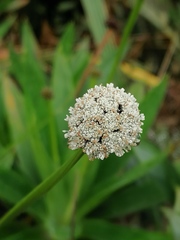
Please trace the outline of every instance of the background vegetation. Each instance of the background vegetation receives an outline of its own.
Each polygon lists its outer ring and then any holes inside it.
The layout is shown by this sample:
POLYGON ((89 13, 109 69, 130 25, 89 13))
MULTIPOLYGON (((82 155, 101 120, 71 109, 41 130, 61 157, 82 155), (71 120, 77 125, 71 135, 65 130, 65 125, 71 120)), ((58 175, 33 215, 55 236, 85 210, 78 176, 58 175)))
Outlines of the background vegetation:
POLYGON ((158 1, 146 0, 118 0, 94 0, 43 1, 39 0, 9 0, 0 2, 0 141, 0 215, 2 216, 13 206, 36 186, 76 153, 68 149, 62 130, 67 129, 67 124, 64 120, 70 106, 74 104, 75 98, 82 95, 89 88, 97 84, 104 84, 112 81, 116 86, 123 87, 134 95, 140 103, 140 108, 146 117, 140 145, 120 158, 113 155, 103 161, 97 160, 90 162, 85 155, 68 174, 65 178, 46 194, 34 202, 13 220, 0 227, 0 239, 7 240, 45 240, 87 239, 98 240, 130 240, 134 239, 151 240, 180 240, 180 97, 179 93, 180 87, 180 46, 179 42, 180 26, 180 6, 179 1, 162 0, 158 1))

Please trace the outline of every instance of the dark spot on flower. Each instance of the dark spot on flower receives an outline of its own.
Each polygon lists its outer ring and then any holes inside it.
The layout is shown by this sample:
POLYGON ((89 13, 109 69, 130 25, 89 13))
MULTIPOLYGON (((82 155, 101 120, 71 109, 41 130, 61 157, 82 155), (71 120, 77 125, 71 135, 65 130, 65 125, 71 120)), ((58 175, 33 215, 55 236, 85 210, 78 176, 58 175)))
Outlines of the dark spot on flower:
POLYGON ((116 129, 111 132, 119 132, 121 130, 118 129, 116 129))
POLYGON ((97 103, 97 98, 95 98, 94 99, 97 103))
POLYGON ((86 144, 90 142, 90 140, 86 139, 85 140, 84 146, 85 148, 86 144))
POLYGON ((97 125, 101 125, 99 121, 97 120, 93 121, 99 124, 97 125))
POLYGON ((103 111, 105 115, 107 113, 108 112, 104 109, 103 111))
POLYGON ((120 103, 118 106, 118 110, 117 111, 119 114, 122 113, 123 109, 122 110, 122 105, 120 103))
POLYGON ((102 139, 103 135, 101 136, 100 137, 98 141, 98 143, 102 144, 100 143, 102 143, 102 139))
POLYGON ((82 119, 81 118, 80 123, 77 124, 76 122, 76 127, 80 127, 78 126, 83 123, 84 119, 82 119))

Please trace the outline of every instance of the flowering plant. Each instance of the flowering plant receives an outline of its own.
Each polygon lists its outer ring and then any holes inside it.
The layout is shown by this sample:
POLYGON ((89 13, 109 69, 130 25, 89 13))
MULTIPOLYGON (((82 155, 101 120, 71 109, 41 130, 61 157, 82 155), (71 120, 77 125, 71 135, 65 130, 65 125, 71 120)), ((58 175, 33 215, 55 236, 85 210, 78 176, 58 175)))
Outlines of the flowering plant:
POLYGON ((111 83, 105 87, 100 85, 88 90, 88 92, 84 94, 82 98, 77 98, 74 108, 69 107, 70 116, 67 116, 65 120, 68 122, 69 128, 68 132, 65 129, 65 136, 68 140, 69 148, 73 150, 81 147, 91 160, 98 158, 102 160, 108 157, 110 153, 114 153, 118 156, 122 156, 125 152, 130 150, 132 146, 136 146, 140 141, 139 137, 142 132, 141 124, 142 126, 145 114, 140 114, 138 107, 139 105, 133 95, 125 93, 124 88, 120 89, 111 83))
MULTIPOLYGON (((1 88, 3 101, 1 103, 1 138, 3 139, 1 148, 0 185, 1 215, 0 222, 0 239, 64 239, 112 239, 114 234, 115 238, 124 239, 128 238, 122 233, 131 233, 134 240, 142 235, 141 239, 157 238, 156 232, 150 237, 149 232, 139 229, 136 233, 129 227, 124 231, 119 224, 117 228, 107 220, 121 216, 150 207, 155 207, 161 202, 167 199, 167 192, 171 192, 163 185, 159 186, 160 181, 159 174, 149 174, 149 170, 163 161, 168 154, 159 150, 154 151, 152 146, 148 147, 145 138, 156 116, 166 90, 167 82, 165 78, 157 87, 150 90, 146 96, 142 93, 140 106, 132 95, 116 87, 112 83, 105 86, 96 86, 85 93, 82 97, 77 99, 74 107, 70 107, 68 116, 64 119, 74 95, 81 91, 83 86, 80 76, 87 70, 81 67, 86 65, 83 57, 78 58, 79 54, 70 53, 69 46, 73 49, 73 33, 75 29, 70 25, 67 29, 56 50, 53 62, 51 80, 48 84, 48 88, 44 86, 47 81, 47 76, 42 69, 41 63, 37 61, 34 46, 34 39, 28 24, 24 22, 23 31, 23 48, 22 55, 11 50, 10 58, 12 74, 4 75, 1 88), (66 127, 68 121, 69 130, 64 130, 70 149, 76 149, 75 154, 67 148, 67 143, 62 132, 66 127), (91 160, 96 158, 103 159, 109 157, 106 161, 86 161, 87 157, 91 160), (89 219, 96 208, 103 208, 103 211, 95 211, 94 219, 89 219), (139 143, 141 136, 141 144, 127 154, 123 154, 139 143), (10 222, 23 212, 23 214, 13 222, 10 222), (153 179, 152 183, 147 182, 146 179, 153 179), (121 161, 115 156, 111 153, 121 157, 121 161), (148 178, 140 178, 148 174, 148 178), (143 112, 147 120, 143 122, 144 118, 143 112), (3 119, 7 115, 6 123, 3 119), (134 196, 130 200, 129 196, 134 196)), ((101 57, 101 66, 98 66, 103 76, 103 82, 109 82, 114 81, 114 77, 127 45, 130 32, 137 16, 142 0, 138 0, 136 5, 133 9, 117 50, 112 52, 113 62, 111 67, 107 58, 101 57)), ((92 84, 91 78, 85 85, 92 84)), ((94 9, 95 1, 90 1, 94 9)), ((96 78, 97 83, 102 79, 96 78)), ((162 173, 165 168, 160 168, 162 173)), ((142 87, 146 91, 146 85, 142 87)))

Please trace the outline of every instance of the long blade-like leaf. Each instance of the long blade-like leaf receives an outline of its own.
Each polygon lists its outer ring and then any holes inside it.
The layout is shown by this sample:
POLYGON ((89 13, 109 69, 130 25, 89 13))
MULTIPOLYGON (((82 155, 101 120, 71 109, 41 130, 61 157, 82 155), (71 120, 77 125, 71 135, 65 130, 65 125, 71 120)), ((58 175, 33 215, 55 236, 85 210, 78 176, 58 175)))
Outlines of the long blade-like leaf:
POLYGON ((111 194, 120 188, 121 188, 131 183, 145 175, 148 171, 164 160, 167 155, 167 152, 162 152, 162 153, 157 155, 157 156, 150 160, 145 163, 140 164, 128 171, 121 176, 116 176, 106 179, 101 183, 95 187, 94 188, 94 192, 93 190, 84 202, 79 208, 77 213, 77 217, 80 218, 91 211, 101 203, 111 194))

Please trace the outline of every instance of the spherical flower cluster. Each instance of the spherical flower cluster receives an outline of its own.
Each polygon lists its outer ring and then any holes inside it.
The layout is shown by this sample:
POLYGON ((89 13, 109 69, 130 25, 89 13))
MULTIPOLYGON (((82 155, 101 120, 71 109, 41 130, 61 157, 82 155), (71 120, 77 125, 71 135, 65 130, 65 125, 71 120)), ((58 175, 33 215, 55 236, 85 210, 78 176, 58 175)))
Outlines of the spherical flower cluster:
POLYGON ((81 147, 88 156, 90 160, 97 158, 102 160, 108 157, 110 153, 114 153, 118 156, 122 156, 126 152, 130 150, 131 146, 135 146, 138 144, 140 135, 142 132, 141 126, 143 126, 144 114, 140 114, 139 105, 133 95, 125 92, 123 88, 120 89, 111 83, 104 86, 100 85, 88 90, 88 92, 84 94, 82 98, 77 98, 74 107, 70 107, 69 110, 70 115, 64 119, 68 122, 69 130, 65 132, 65 138, 68 138, 68 142, 69 148, 73 150, 81 147))

